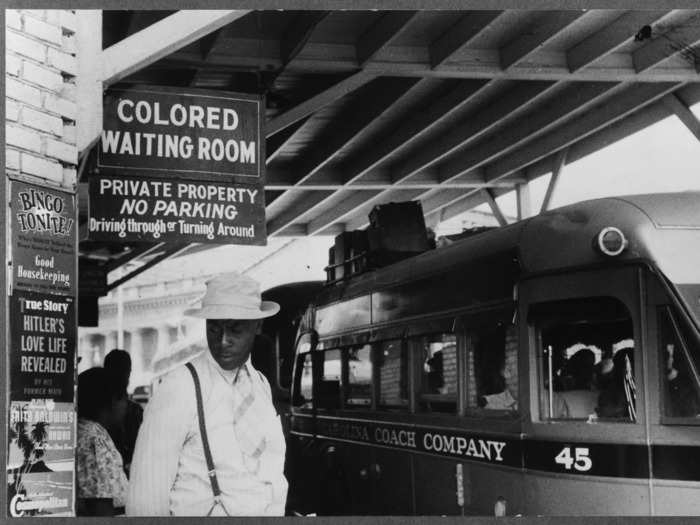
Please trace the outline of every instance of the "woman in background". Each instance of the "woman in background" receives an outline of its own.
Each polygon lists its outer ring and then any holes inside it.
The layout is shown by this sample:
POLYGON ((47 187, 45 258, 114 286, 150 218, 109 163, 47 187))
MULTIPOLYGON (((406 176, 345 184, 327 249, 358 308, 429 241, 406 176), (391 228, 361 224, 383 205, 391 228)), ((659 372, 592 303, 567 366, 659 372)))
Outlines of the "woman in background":
POLYGON ((123 467, 123 461, 107 430, 121 425, 126 411, 126 398, 124 390, 113 377, 102 368, 92 368, 80 374, 78 378, 78 419, 77 442, 77 499, 76 512, 78 516, 109 516, 123 514, 128 483, 123 467))

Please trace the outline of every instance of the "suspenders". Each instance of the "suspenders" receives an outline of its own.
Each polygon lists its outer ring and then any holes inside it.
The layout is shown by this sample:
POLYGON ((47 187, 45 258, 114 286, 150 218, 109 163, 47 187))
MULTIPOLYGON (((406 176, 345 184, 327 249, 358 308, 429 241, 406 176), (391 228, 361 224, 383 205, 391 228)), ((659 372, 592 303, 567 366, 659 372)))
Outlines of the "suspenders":
POLYGON ((186 363, 186 366, 190 372, 194 382, 196 397, 199 427, 211 487, 214 498, 214 503, 207 514, 209 517, 216 505, 220 505, 228 517, 230 515, 225 507, 221 498, 222 493, 219 486, 215 468, 212 457, 207 434, 205 422, 201 388, 198 375, 194 367, 191 363, 186 363))

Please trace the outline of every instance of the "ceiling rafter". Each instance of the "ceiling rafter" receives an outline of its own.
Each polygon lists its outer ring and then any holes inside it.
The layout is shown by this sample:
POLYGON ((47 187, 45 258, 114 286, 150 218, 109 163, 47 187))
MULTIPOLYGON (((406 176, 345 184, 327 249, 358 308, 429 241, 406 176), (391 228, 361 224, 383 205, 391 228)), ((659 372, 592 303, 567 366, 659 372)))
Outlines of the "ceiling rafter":
POLYGON ((688 106, 674 94, 670 94, 663 97, 662 101, 681 121, 698 140, 700 140, 700 119, 690 110, 688 106))
MULTIPOLYGON (((523 113, 533 108, 543 97, 550 93, 555 84, 549 83, 534 83, 523 86, 518 86, 498 97, 500 104, 488 106, 474 114, 469 114, 462 123, 449 129, 445 134, 427 143, 417 152, 403 160, 392 169, 390 175, 393 182, 402 187, 420 172, 459 148, 482 137, 498 123, 523 113)), ((387 188, 382 193, 375 196, 372 200, 378 200, 391 195, 392 188, 387 188)), ((465 174, 481 182, 475 187, 482 187, 485 182, 484 178, 474 174, 465 174)), ((439 174, 435 173, 435 183, 440 184, 439 174)), ((465 186, 450 185, 451 189, 465 186)), ((449 186, 441 185, 442 189, 449 186)))
POLYGON ((330 13, 329 11, 309 11, 298 13, 290 25, 285 31, 279 43, 279 52, 281 60, 281 65, 275 72, 274 76, 270 82, 274 90, 278 87, 276 85, 278 79, 286 70, 293 61, 301 52, 311 37, 315 29, 327 18, 330 13))
POLYGON ((515 86, 483 108, 474 113, 469 115, 457 125, 449 129, 445 135, 431 140, 418 151, 401 160, 392 170, 392 179, 400 181, 412 176, 439 161, 455 151, 481 138, 495 127, 529 110, 547 96, 557 84, 544 82, 533 82, 515 86))
POLYGON ((669 12, 668 10, 658 10, 654 11, 635 11, 624 13, 605 27, 590 35, 566 51, 567 63, 570 71, 576 71, 590 64, 612 52, 620 46, 634 38, 641 28, 647 25, 651 25, 669 12))
MULTIPOLYGON (((672 114, 670 108, 660 100, 647 105, 631 114, 598 131, 587 136, 568 147, 567 163, 572 163, 609 145, 646 128, 666 118, 672 114)), ((700 84, 692 84, 675 91, 673 96, 682 100, 685 105, 691 105, 700 102, 700 84)), ((551 171, 551 157, 547 157, 527 166, 527 178, 532 180, 551 171)), ((500 180, 508 181, 513 175, 509 175, 500 180)))
POLYGON ((269 165, 283 150, 286 145, 293 139, 296 134, 306 123, 311 116, 307 116, 278 132, 266 140, 266 165, 269 165))
POLYGON ((552 130, 530 142, 526 146, 501 157, 486 168, 486 175, 487 181, 495 180, 514 172, 535 161, 571 144, 576 141, 618 120, 680 87, 680 84, 663 84, 641 85, 630 87, 617 94, 593 110, 582 114, 569 122, 567 126, 552 130))
MULTIPOLYGON (((556 129, 512 154, 519 156, 517 162, 509 161, 505 169, 501 164, 501 160, 486 168, 486 178, 488 182, 507 179, 510 173, 516 173, 516 167, 523 167, 538 161, 537 170, 528 167, 527 171, 530 178, 545 166, 548 173, 552 168, 552 157, 559 149, 569 147, 567 154, 567 162, 572 162, 577 159, 577 144, 599 130, 612 129, 605 126, 614 125, 629 115, 636 115, 639 110, 648 106, 655 108, 660 107, 664 115, 668 115, 671 111, 658 101, 668 92, 680 86, 638 85, 625 92, 619 94, 599 107, 582 115, 562 129, 556 129)), ((424 204, 425 214, 433 213, 439 210, 447 218, 454 216, 457 210, 473 207, 483 203, 479 198, 472 200, 479 190, 470 190, 463 192, 461 196, 456 195, 456 190, 446 190, 433 195, 429 208, 424 204), (464 203, 464 199, 472 199, 464 203)), ((496 190, 497 194, 507 192, 507 188, 501 187, 496 190)))
MULTIPOLYGON (((344 167, 344 184, 349 185, 360 179, 374 169, 388 157, 399 149, 427 133, 446 118, 464 107, 469 101, 481 96, 489 90, 494 88, 490 85, 479 81, 456 87, 425 110, 417 113, 406 122, 402 122, 393 130, 387 133, 388 139, 370 151, 363 151, 361 157, 344 167)), ((341 208, 337 208, 334 212, 337 216, 336 221, 341 219, 347 212, 341 212, 341 208)), ((322 205, 323 201, 312 204, 316 206, 322 205)))
MULTIPOLYGON (((439 177, 442 182, 448 182, 457 177, 479 169, 482 165, 515 148, 591 107, 602 99, 609 96, 621 89, 620 85, 605 83, 590 83, 582 86, 578 85, 565 89, 556 97, 547 103, 545 107, 525 116, 493 138, 487 137, 465 150, 451 157, 439 166, 439 177)), ((392 190, 386 190, 372 199, 373 204, 392 200, 392 190)), ((412 198, 427 198, 444 190, 440 185, 437 188, 416 193, 412 198)), ((362 227, 368 223, 359 213, 360 219, 350 219, 350 227, 362 227)), ((346 216, 338 216, 335 221, 345 220, 346 216)), ((453 193, 460 190, 448 190, 453 193)), ((486 183, 491 181, 486 177, 486 183)))
MULTIPOLYGON (((268 235, 273 234, 283 229, 289 225, 298 217, 308 210, 310 206, 313 206, 315 202, 320 202, 333 195, 336 192, 329 191, 298 192, 293 202, 274 217, 267 221, 267 227, 268 235)), ((284 197, 284 194, 274 202, 284 197)))
POLYGON ((100 60, 102 68, 100 78, 105 86, 112 84, 187 45, 237 19, 241 18, 249 12, 244 10, 206 10, 202 11, 178 11, 109 47, 103 51, 100 60))
POLYGON ((449 61, 462 50, 468 46, 471 41, 490 27, 503 13, 503 11, 471 11, 457 21, 453 26, 448 29, 437 39, 430 43, 429 50, 430 62, 431 68, 437 68, 444 63, 449 61))
POLYGON ((323 133, 323 139, 319 146, 311 149, 310 154, 299 161, 295 171, 300 174, 298 183, 303 183, 325 166, 340 150, 363 133, 367 128, 375 122, 398 100, 408 93, 411 87, 417 83, 417 79, 388 78, 390 79, 378 79, 367 87, 349 107, 344 109, 337 118, 342 124, 331 128, 331 133, 323 133))
MULTIPOLYGON (((345 146, 360 135, 383 115, 395 103, 408 93, 418 80, 408 82, 404 79, 381 79, 367 87, 369 92, 358 97, 360 99, 344 110, 339 118, 344 124, 337 130, 328 134, 324 134, 323 144, 318 148, 312 148, 310 155, 302 160, 294 170, 302 176, 295 182, 298 185, 310 180, 320 170, 345 146)), ((323 204, 325 200, 316 201, 317 195, 310 195, 305 209, 303 206, 297 208, 301 215, 310 213, 318 206, 323 204)), ((276 219, 275 228, 282 229, 299 218, 288 215, 286 225, 276 219)))
POLYGON ((410 26, 411 22, 419 16, 419 11, 390 11, 382 14, 377 21, 366 31, 361 35, 356 44, 356 50, 357 62, 361 67, 370 60, 385 49, 410 26))
MULTIPOLYGON (((700 76, 691 62, 666 64, 637 71, 632 63, 632 54, 628 52, 611 52, 586 67, 573 71, 568 70, 566 51, 534 50, 526 59, 506 69, 501 68, 498 49, 465 49, 459 55, 459 59, 444 63, 435 69, 431 66, 428 47, 393 45, 390 54, 382 53, 379 57, 364 63, 363 71, 378 76, 399 76, 444 79, 482 79, 567 81, 627 81, 644 82, 699 81, 700 76)), ((289 67, 295 74, 310 71, 333 74, 344 73, 351 74, 358 71, 355 46, 351 44, 330 44, 310 41, 289 67)), ((281 63, 276 41, 263 41, 261 51, 250 49, 250 44, 243 40, 230 40, 229 47, 238 45, 241 49, 237 54, 226 57, 212 57, 210 61, 211 67, 239 71, 243 69, 257 71, 268 66, 279 67, 281 63), (243 54, 247 48, 251 52, 243 54)), ((162 67, 203 67, 203 62, 197 57, 180 54, 163 61, 162 67)))
POLYGON ((682 24, 666 32, 635 51, 632 55, 635 70, 639 73, 655 67, 672 57, 680 55, 697 71, 700 66, 700 58, 694 46, 700 44, 700 14, 687 20, 682 24))
POLYGON ((300 120, 310 115, 329 104, 366 84, 376 78, 375 74, 368 73, 364 71, 359 71, 342 80, 329 88, 275 117, 266 123, 266 135, 268 138, 280 131, 300 120))
POLYGON ((553 38, 565 30, 574 22, 585 15, 586 11, 561 11, 545 12, 526 29, 522 33, 499 49, 501 68, 507 69, 526 59, 553 38))
POLYGON ((438 125, 448 118, 461 110, 472 101, 493 89, 493 84, 481 81, 472 81, 457 86, 423 110, 414 114, 387 133, 387 139, 368 151, 363 152, 362 156, 344 166, 346 174, 345 181, 349 183, 361 177, 376 167, 401 148, 428 134, 438 125))
POLYGON ((493 138, 483 140, 469 148, 458 153, 439 165, 440 177, 442 181, 447 181, 459 175, 479 167, 512 150, 532 140, 536 137, 572 118, 576 114, 588 109, 621 88, 619 84, 603 83, 587 83, 569 86, 555 97, 547 101, 545 106, 525 116, 493 138))

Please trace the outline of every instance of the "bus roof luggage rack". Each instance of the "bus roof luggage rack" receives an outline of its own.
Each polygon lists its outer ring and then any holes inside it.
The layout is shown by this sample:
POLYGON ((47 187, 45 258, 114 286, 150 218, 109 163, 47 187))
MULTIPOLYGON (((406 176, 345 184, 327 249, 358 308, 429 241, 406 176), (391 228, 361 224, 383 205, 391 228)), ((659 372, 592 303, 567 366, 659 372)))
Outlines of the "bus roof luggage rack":
POLYGON ((419 254, 431 248, 420 201, 408 201, 374 206, 369 215, 370 224, 366 230, 356 230, 342 233, 336 236, 334 245, 329 250, 329 265, 325 268, 327 275, 326 284, 334 284, 366 271, 382 267, 419 254))

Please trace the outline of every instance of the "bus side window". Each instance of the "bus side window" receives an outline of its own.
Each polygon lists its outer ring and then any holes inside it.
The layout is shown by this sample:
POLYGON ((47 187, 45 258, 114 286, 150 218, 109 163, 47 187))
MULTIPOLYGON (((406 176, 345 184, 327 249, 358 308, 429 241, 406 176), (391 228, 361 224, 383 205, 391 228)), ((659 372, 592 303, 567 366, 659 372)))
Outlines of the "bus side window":
POLYGON ((337 349, 332 350, 327 350, 320 353, 320 360, 322 361, 320 378, 316 392, 316 404, 317 408, 334 409, 340 407, 341 397, 341 351, 337 349))
POLYGON ((457 376, 458 372, 457 363, 456 335, 452 333, 441 333, 421 337, 412 340, 418 344, 413 347, 420 350, 419 359, 421 363, 421 382, 419 396, 419 407, 424 411, 455 413, 457 405, 457 376))
POLYGON ((297 368, 297 374, 296 393, 293 399, 294 406, 301 408, 312 408, 313 404, 313 373, 312 352, 307 352, 298 355, 297 368))
POLYGON ((688 358, 687 348, 679 334, 671 312, 666 306, 658 309, 659 356, 661 361, 663 393, 663 415, 670 418, 699 418, 695 421, 700 423, 700 386, 697 374, 688 358))
POLYGON ((347 361, 348 385, 346 396, 346 408, 361 407, 371 406, 372 402, 373 378, 373 369, 371 357, 371 346, 368 344, 347 348, 345 351, 345 357, 347 361))
POLYGON ((467 333, 468 367, 467 404, 468 408, 479 408, 487 410, 501 410, 516 411, 518 407, 518 373, 517 356, 518 352, 517 331, 514 325, 506 325, 500 322, 495 321, 490 325, 482 326, 467 333))
POLYGON ((407 346, 403 344, 401 340, 390 340, 377 343, 376 356, 376 363, 379 379, 379 390, 378 407, 392 409, 408 408, 408 365, 407 346))
POLYGON ((636 422, 637 405, 634 361, 635 356, 632 319, 625 305, 611 297, 592 298, 560 301, 535 305, 530 312, 530 322, 535 324, 540 343, 539 354, 541 360, 540 395, 540 420, 555 419, 594 421, 598 418, 613 421, 636 422))

